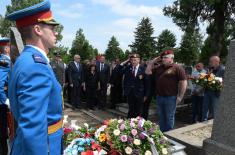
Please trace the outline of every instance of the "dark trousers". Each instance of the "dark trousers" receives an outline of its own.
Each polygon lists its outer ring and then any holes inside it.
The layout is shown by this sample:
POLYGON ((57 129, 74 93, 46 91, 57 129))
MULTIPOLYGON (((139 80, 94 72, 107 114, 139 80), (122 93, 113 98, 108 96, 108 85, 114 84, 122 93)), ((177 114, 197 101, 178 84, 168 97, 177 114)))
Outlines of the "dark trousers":
POLYGON ((1 104, 3 105, 0 105, 0 155, 7 155, 8 151, 7 138, 8 140, 7 127, 7 112, 8 110, 6 105, 5 104, 1 104))
POLYGON ((106 105, 107 91, 107 85, 103 85, 103 87, 101 84, 101 88, 98 92, 98 108, 103 109, 104 109, 106 105))
POLYGON ((120 103, 122 99, 122 88, 119 86, 115 86, 115 84, 112 88, 111 86, 111 108, 115 108, 116 106, 116 104, 120 103))
POLYGON ((73 106, 76 107, 81 106, 81 87, 79 86, 75 86, 71 88, 71 101, 73 106))
POLYGON ((152 95, 151 97, 147 97, 147 98, 143 104, 141 116, 145 119, 147 120, 148 119, 149 111, 149 106, 152 100, 152 95))
POLYGON ((141 96, 136 96, 132 90, 127 97, 127 101, 129 106, 129 109, 127 118, 134 118, 141 115, 141 110, 143 103, 143 97, 141 96))
POLYGON ((192 95, 191 97, 192 101, 192 122, 195 123, 198 121, 201 122, 202 120, 202 110, 203 96, 192 95))
POLYGON ((97 91, 96 88, 88 87, 86 89, 86 103, 87 107, 91 109, 94 108, 94 107, 96 104, 97 91))

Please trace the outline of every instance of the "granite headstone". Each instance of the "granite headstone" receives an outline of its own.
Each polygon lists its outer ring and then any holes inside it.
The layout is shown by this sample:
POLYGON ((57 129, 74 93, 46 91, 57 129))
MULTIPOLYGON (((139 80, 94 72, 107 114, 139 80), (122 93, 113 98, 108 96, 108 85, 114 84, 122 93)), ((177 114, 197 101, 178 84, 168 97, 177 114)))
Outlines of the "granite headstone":
POLYGON ((205 140, 203 144, 203 148, 205 152, 206 155, 235 155, 235 40, 232 40, 229 47, 229 50, 226 63, 226 68, 224 80, 224 85, 222 93, 220 97, 220 100, 218 105, 216 109, 214 121, 211 138, 205 140))

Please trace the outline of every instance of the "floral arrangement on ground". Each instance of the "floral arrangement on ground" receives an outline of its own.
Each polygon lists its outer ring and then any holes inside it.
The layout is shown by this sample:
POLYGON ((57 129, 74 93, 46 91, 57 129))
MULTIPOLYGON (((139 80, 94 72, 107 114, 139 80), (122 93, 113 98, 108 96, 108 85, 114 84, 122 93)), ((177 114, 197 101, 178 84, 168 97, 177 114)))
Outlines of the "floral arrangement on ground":
POLYGON ((85 123, 83 127, 80 127, 74 124, 70 127, 64 128, 64 144, 65 148, 64 153, 66 155, 104 155, 102 154, 119 155, 129 154, 138 155, 156 155, 154 154, 165 155, 170 154, 170 145, 167 139, 160 130, 158 125, 150 121, 144 119, 140 117, 135 118, 127 119, 112 119, 104 121, 103 125, 94 128, 85 123))

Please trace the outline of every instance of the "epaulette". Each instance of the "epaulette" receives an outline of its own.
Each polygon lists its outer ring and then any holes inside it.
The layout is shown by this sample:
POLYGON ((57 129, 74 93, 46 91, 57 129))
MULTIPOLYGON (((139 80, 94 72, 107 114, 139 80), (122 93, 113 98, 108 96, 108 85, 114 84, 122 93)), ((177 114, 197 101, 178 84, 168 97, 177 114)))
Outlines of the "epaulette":
POLYGON ((47 64, 47 62, 41 55, 37 54, 33 54, 33 58, 36 63, 40 63, 48 65, 47 64))

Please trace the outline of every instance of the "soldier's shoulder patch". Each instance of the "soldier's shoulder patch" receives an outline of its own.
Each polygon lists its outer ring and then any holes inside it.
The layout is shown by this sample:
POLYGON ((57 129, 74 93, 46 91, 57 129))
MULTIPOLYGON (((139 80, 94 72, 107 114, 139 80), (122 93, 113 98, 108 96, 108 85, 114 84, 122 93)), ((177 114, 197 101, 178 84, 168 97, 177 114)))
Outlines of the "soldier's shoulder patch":
POLYGON ((33 54, 33 58, 36 63, 40 63, 48 65, 47 64, 47 62, 41 55, 37 54, 33 54))

